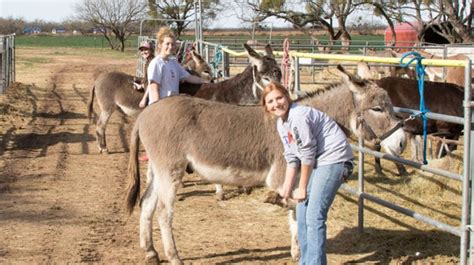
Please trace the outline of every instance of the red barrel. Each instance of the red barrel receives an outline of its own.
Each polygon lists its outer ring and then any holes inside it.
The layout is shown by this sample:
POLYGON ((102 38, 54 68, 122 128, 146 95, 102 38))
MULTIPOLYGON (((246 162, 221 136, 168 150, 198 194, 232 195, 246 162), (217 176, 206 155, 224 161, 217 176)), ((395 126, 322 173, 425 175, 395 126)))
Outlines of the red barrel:
MULTIPOLYGON (((419 23, 415 22, 410 24, 405 22, 398 24, 396 24, 394 28, 396 33, 397 39, 395 45, 395 47, 410 47, 415 45, 418 41, 418 32, 421 27, 419 23)), ((393 34, 389 27, 385 31, 385 45, 389 45, 393 39, 393 34)), ((409 48, 404 49, 409 50, 409 48)))

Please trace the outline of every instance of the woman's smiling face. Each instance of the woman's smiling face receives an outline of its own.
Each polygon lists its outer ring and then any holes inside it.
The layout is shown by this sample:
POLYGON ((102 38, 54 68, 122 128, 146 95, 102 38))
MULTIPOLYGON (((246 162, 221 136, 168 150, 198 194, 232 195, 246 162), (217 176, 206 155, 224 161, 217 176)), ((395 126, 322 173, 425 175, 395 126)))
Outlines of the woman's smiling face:
POLYGON ((288 113, 289 105, 289 101, 287 97, 281 92, 278 90, 274 89, 264 97, 265 103, 266 111, 275 116, 285 119, 288 113))
POLYGON ((163 41, 160 46, 160 54, 162 58, 167 58, 171 55, 174 54, 175 46, 175 42, 174 38, 169 37, 165 37, 163 40, 163 41))

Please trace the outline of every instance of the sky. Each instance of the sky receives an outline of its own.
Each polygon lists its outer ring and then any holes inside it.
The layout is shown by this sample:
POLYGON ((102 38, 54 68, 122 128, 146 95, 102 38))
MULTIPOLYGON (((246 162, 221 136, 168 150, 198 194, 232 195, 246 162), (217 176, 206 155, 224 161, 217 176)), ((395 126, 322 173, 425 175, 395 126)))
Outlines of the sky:
MULTIPOLYGON (((76 4, 81 2, 81 0, 0 0, 0 18, 23 18, 25 21, 32 22, 36 20, 42 20, 46 22, 62 22, 68 19, 72 19, 75 14, 74 11, 74 7, 76 4)), ((242 26, 241 23, 235 15, 233 11, 224 9, 222 16, 224 19, 214 21, 208 26, 211 28, 233 28, 242 26)), ((275 22, 274 25, 282 23, 280 22, 275 22)))
POLYGON ((80 2, 80 0, 0 0, 0 17, 5 18, 22 18, 27 21, 42 20, 49 22, 60 22, 72 18, 74 15, 74 4, 80 2))

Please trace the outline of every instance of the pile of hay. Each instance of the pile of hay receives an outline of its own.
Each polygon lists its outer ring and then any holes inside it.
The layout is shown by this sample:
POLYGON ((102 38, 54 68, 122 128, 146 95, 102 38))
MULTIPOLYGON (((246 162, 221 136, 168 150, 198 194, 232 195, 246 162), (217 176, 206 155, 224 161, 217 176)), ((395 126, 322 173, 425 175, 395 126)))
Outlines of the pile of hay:
POLYGON ((15 82, 10 85, 7 89, 4 94, 0 94, 0 127, 3 132, 8 127, 20 127, 30 122, 33 110, 34 110, 34 97, 31 91, 32 85, 26 85, 21 83, 15 82))

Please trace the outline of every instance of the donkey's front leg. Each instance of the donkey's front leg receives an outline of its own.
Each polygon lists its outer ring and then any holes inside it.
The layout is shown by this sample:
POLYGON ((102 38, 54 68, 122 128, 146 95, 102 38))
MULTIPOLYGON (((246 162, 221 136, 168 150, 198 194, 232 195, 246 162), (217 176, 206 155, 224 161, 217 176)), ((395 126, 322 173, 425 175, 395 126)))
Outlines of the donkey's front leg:
POLYGON ((159 264, 160 261, 158 253, 155 249, 153 245, 152 229, 152 225, 153 215, 157 204, 158 198, 158 184, 156 180, 152 178, 151 180, 147 180, 148 186, 145 192, 143 197, 141 206, 140 225, 140 247, 146 250, 146 261, 149 262, 159 264))
POLYGON ((297 234, 297 227, 296 214, 296 210, 289 209, 288 214, 288 220, 291 237, 291 254, 292 258, 294 261, 298 261, 300 257, 300 252, 297 234))

